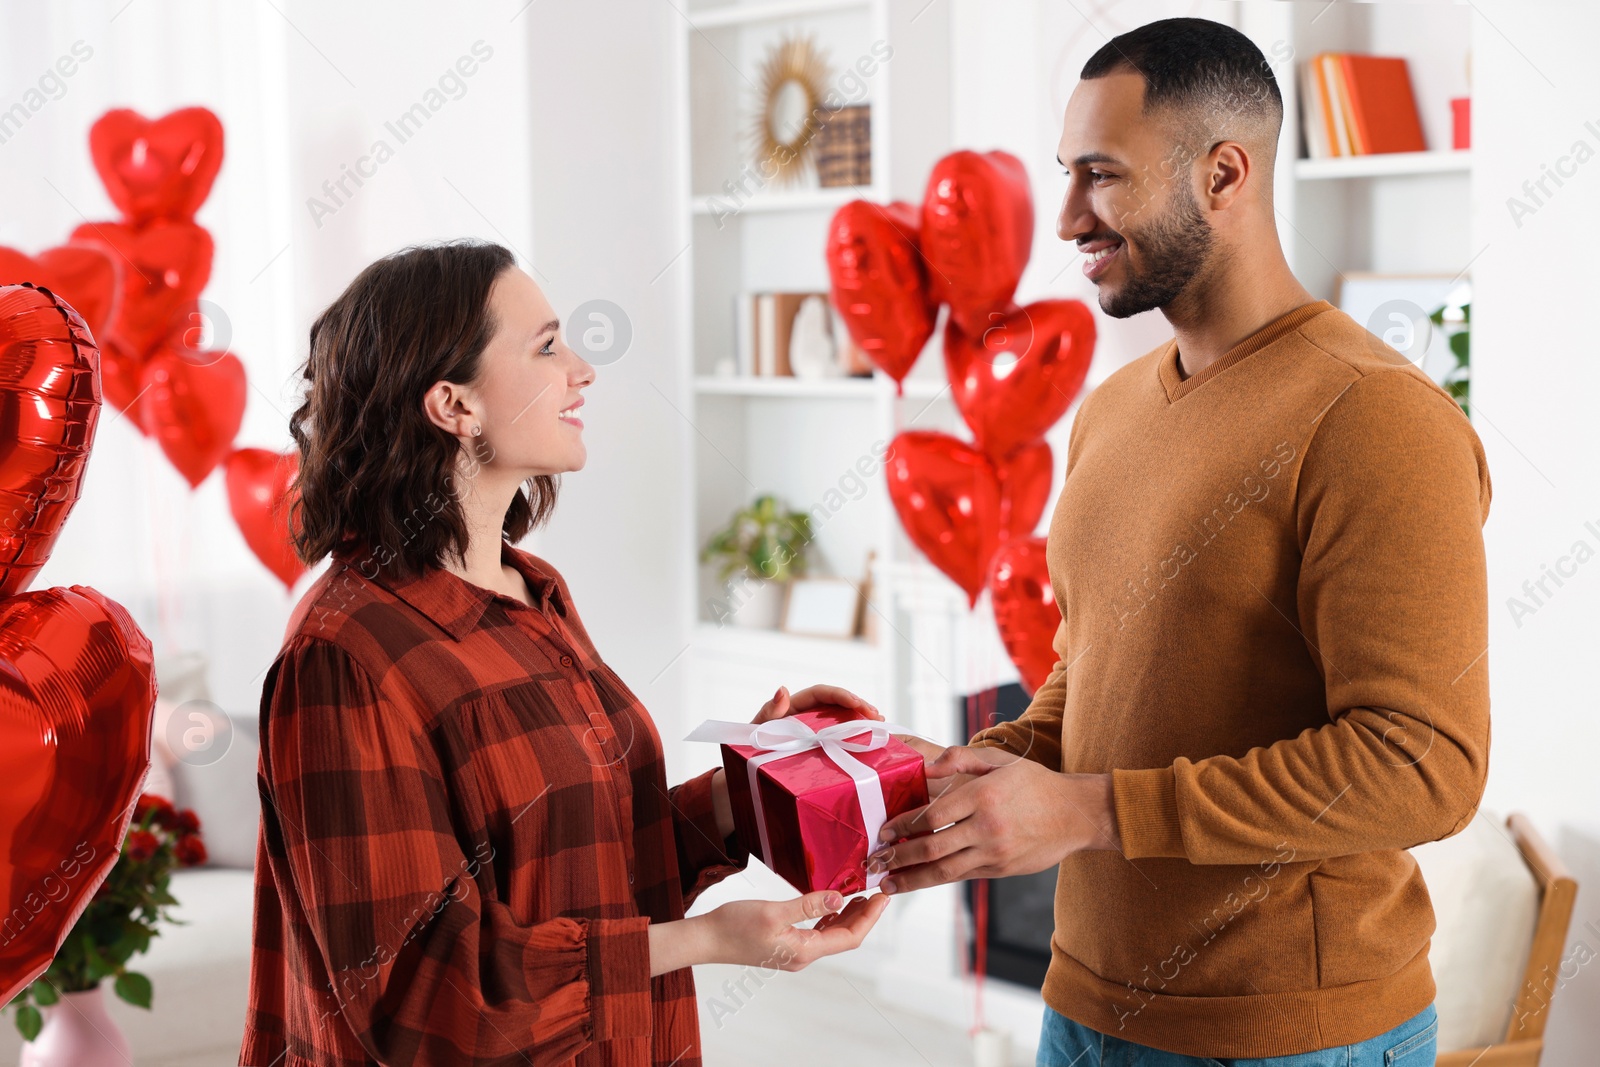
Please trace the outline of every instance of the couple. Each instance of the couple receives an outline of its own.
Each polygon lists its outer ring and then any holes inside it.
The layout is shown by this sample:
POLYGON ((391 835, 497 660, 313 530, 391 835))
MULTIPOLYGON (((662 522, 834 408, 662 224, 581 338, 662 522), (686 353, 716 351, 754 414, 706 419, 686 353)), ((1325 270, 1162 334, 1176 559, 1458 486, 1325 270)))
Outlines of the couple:
MULTIPOLYGON (((895 895, 939 883, 1060 868, 1039 1064, 1432 1064, 1435 1031, 1428 894, 1405 848, 1459 831, 1481 796, 1488 742, 1483 524, 1490 488, 1479 439, 1447 393, 1293 278, 1279 247, 1271 185, 1283 104, 1271 67, 1242 34, 1207 21, 1180 18, 1118 36, 1090 59, 1066 109, 1058 153, 1067 174, 1057 233, 1077 245, 1108 316, 1160 309, 1176 338, 1108 377, 1076 415, 1047 553, 1061 613, 1056 667, 1023 716, 946 751, 925 744, 933 803, 891 822, 873 868, 888 871, 879 896, 734 902, 686 919, 695 895, 744 866, 721 769, 668 789, 659 735, 648 713, 592 646, 561 575, 514 545, 551 513, 558 475, 584 466, 582 399, 595 371, 566 345, 547 299, 502 247, 465 243, 412 249, 370 265, 312 326, 307 396, 290 423, 301 454, 296 544, 304 560, 335 559, 300 603, 262 690, 261 838, 245 1065, 470 1064, 694 1065, 700 1056, 691 965, 714 962, 794 969, 860 944, 895 895)), ((877 712, 853 693, 817 686, 774 694, 757 721, 828 701, 877 712)))

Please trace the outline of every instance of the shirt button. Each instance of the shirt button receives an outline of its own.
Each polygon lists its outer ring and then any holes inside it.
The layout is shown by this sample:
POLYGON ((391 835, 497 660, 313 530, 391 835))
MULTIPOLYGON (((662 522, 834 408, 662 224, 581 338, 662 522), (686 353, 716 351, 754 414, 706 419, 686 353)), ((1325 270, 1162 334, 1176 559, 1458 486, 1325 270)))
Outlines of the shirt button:
POLYGON ((572 667, 574 662, 571 656, 565 655, 560 656, 560 662, 563 667, 572 667))

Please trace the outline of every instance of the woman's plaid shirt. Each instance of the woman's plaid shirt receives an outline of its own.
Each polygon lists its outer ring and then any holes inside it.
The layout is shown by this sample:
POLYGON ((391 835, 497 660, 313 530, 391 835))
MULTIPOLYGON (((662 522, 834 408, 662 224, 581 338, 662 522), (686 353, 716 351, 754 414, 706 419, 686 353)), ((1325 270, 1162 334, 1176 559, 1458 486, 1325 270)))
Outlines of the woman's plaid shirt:
POLYGON ((692 971, 649 977, 648 923, 681 919, 695 894, 745 865, 748 854, 716 833, 709 773, 668 789, 659 734, 638 700, 595 652, 556 570, 528 553, 503 544, 502 559, 524 575, 537 607, 483 589, 438 568, 409 579, 392 578, 374 552, 341 553, 301 600, 263 685, 258 780, 263 815, 258 843, 250 1000, 240 1064, 258 1067, 353 1067, 357 1065, 594 1065, 688 1067, 701 1063, 692 971))

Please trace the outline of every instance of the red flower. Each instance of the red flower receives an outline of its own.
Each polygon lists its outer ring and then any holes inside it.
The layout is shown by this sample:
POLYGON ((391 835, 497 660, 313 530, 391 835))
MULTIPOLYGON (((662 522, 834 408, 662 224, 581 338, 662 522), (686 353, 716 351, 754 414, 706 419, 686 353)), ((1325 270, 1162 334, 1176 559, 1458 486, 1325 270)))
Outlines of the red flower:
POLYGON ((182 809, 177 811, 173 820, 172 828, 181 834, 193 834, 199 832, 201 824, 196 813, 191 809, 182 809))
POLYGON ((177 839, 175 853, 180 865, 185 867, 201 865, 207 861, 207 851, 200 837, 194 834, 188 834, 177 839))
POLYGON ((141 825, 148 814, 154 813, 153 824, 158 825, 168 825, 175 813, 172 803, 163 796, 147 793, 141 795, 136 804, 132 818, 134 823, 141 825))
POLYGON ((155 834, 148 831, 135 829, 129 833, 124 851, 135 861, 142 861, 147 860, 153 856, 159 848, 161 843, 155 834))

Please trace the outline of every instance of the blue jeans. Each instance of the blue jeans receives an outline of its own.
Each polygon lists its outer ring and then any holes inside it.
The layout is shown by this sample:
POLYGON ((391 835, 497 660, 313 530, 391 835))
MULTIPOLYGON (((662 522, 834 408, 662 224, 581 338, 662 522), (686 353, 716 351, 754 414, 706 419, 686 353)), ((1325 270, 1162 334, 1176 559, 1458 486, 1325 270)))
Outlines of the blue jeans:
POLYGON ((1166 1052, 1103 1035, 1046 1007, 1036 1067, 1225 1067, 1431 1067, 1435 1064, 1437 1021, 1433 1005, 1389 1032, 1359 1043, 1300 1054, 1265 1058, 1214 1059, 1166 1052))

